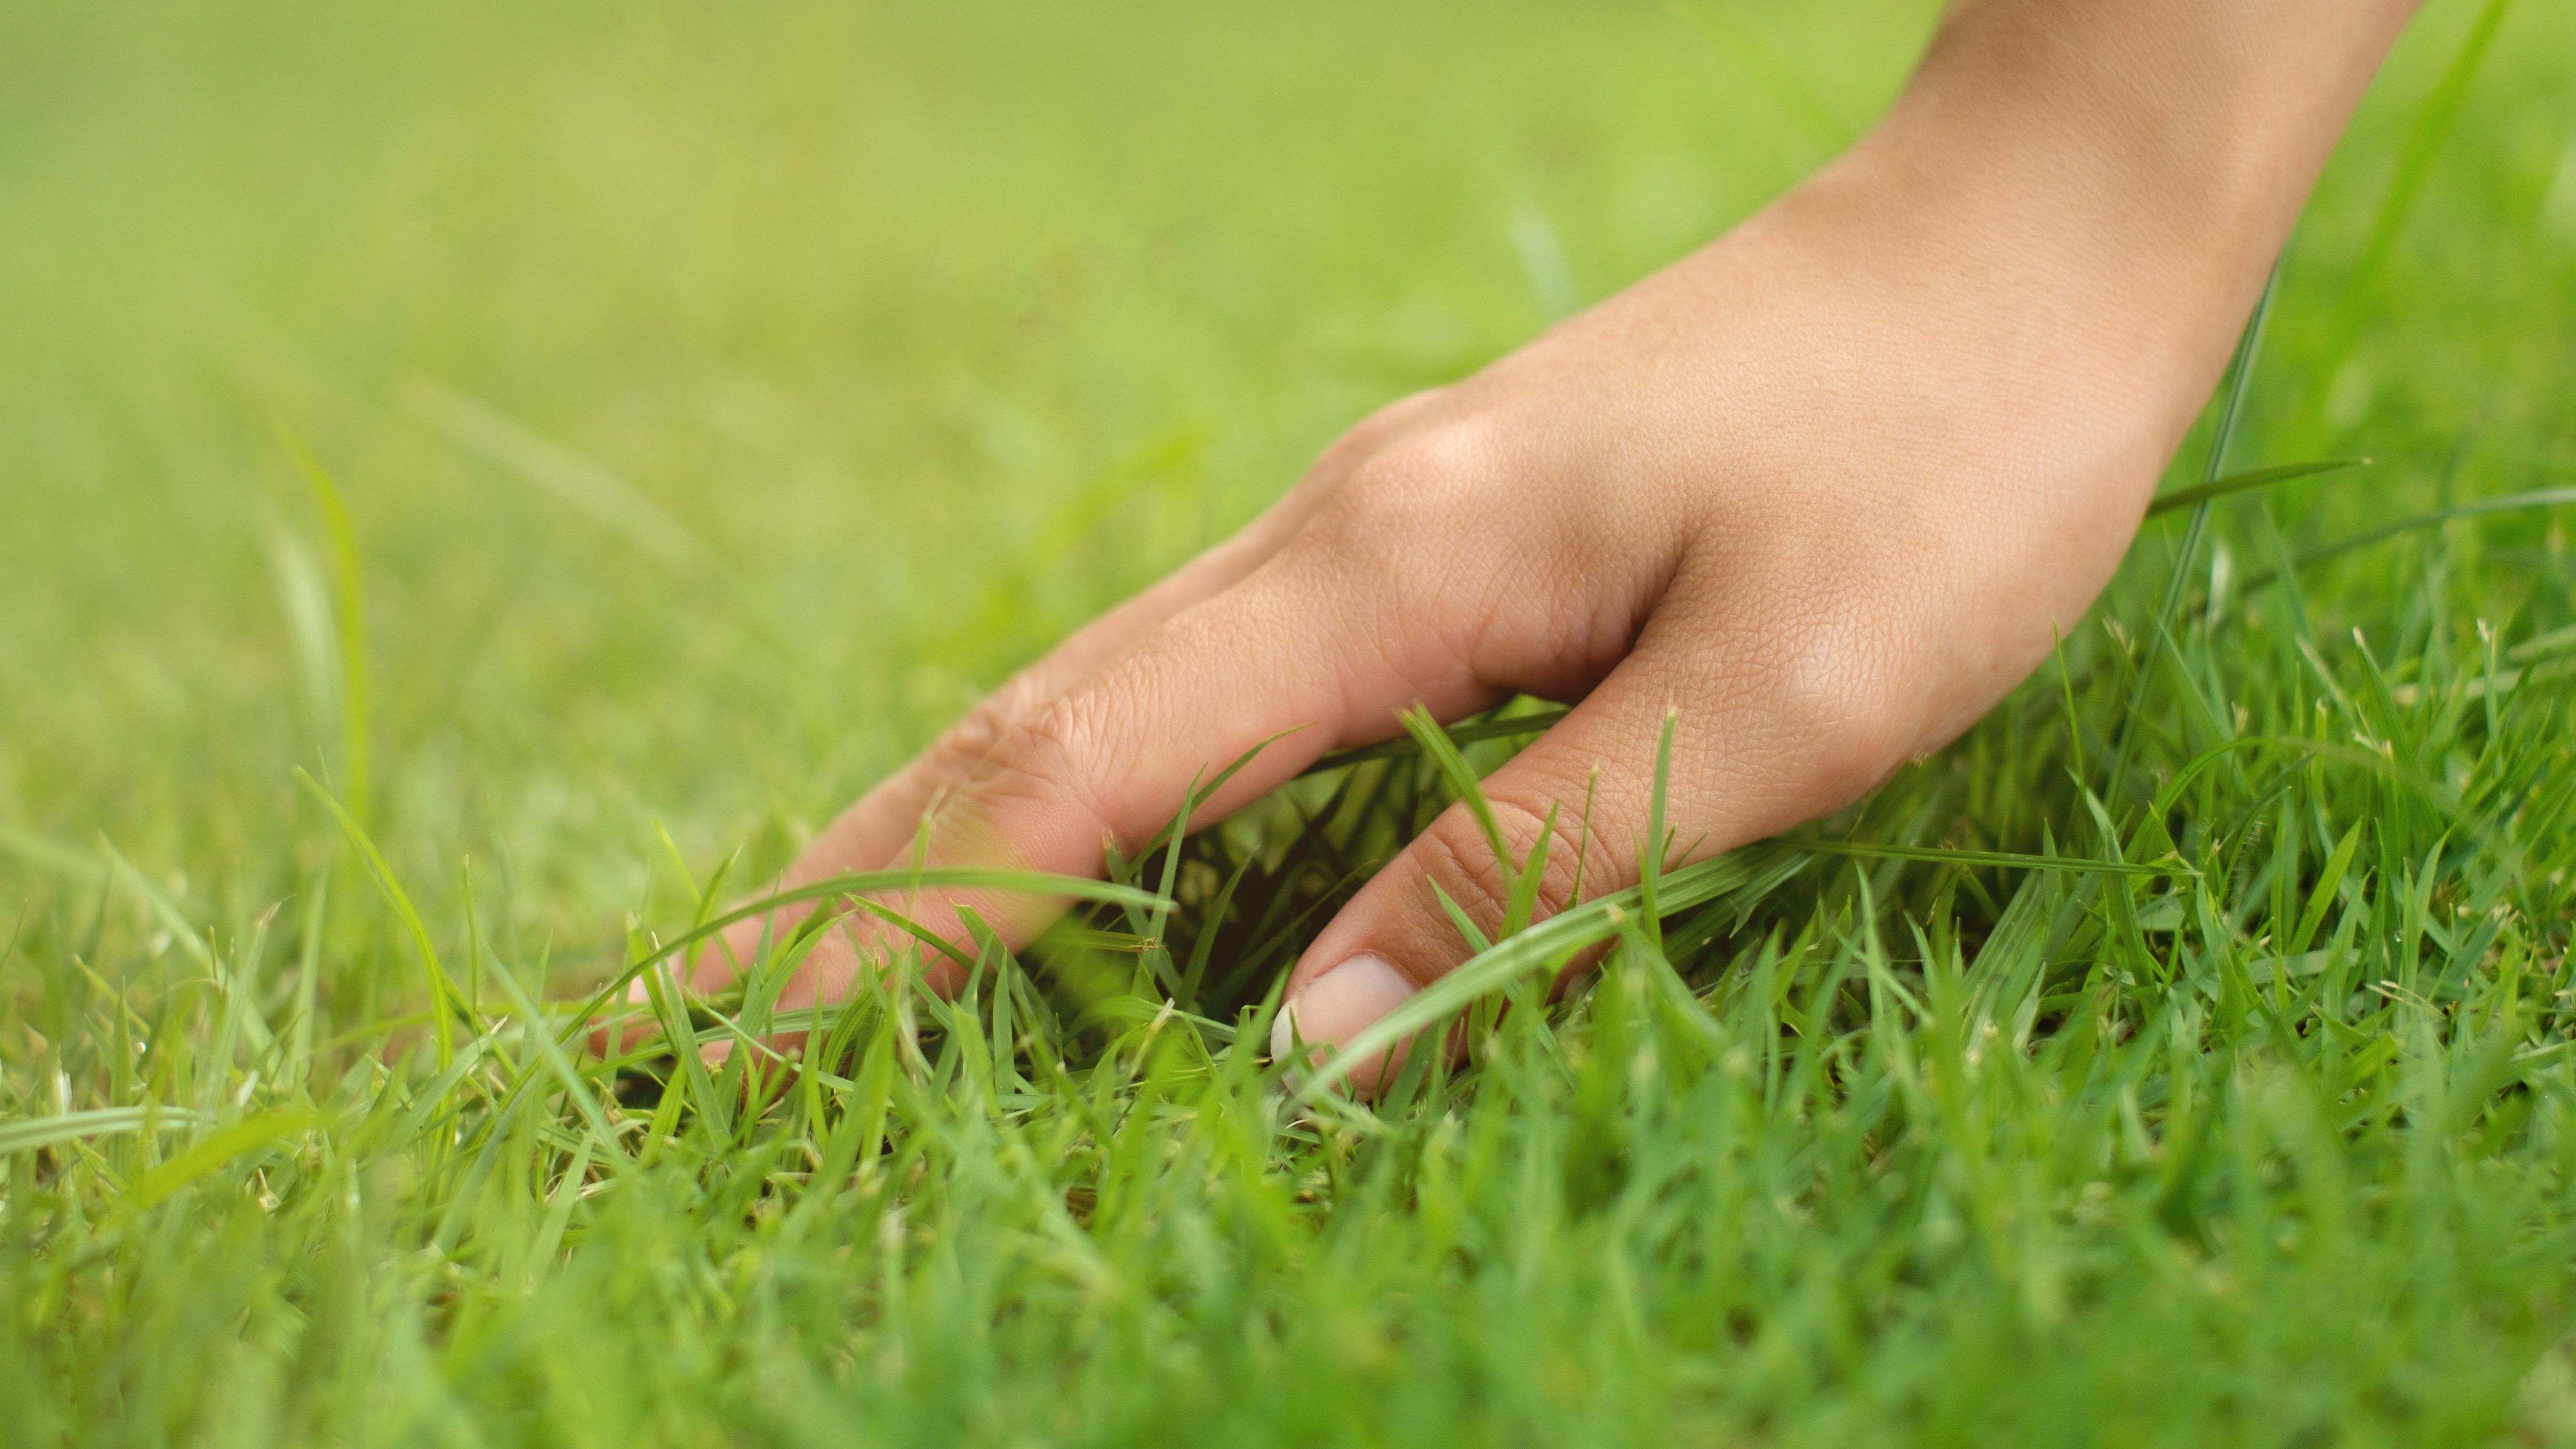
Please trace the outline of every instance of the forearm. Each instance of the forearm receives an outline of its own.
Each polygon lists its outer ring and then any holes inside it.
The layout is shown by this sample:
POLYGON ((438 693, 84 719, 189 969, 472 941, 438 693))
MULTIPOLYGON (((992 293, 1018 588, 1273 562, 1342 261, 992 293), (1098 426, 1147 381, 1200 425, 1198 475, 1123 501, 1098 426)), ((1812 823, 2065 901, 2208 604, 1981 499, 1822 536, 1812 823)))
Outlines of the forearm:
POLYGON ((1896 166, 1921 168, 1917 185, 1972 195, 2018 216, 2029 234, 2088 249, 2093 260, 2154 291, 2161 306, 2188 294, 2230 333, 2285 239, 2331 149, 2418 0, 1958 0, 1943 20, 1914 79, 1863 150, 1885 152, 1896 166))

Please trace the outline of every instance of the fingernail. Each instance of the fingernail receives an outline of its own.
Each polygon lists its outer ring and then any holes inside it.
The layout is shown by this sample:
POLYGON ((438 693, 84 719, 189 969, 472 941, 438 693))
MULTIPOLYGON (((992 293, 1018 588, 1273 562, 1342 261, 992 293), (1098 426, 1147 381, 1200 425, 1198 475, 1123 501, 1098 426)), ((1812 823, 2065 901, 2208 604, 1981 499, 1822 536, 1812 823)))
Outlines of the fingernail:
POLYGON ((1311 981, 1275 1018, 1270 1051, 1274 1060, 1284 1059, 1298 1040, 1311 1045, 1341 1046, 1378 1021, 1415 992, 1412 983, 1388 961, 1375 954, 1365 953, 1348 958, 1311 981))

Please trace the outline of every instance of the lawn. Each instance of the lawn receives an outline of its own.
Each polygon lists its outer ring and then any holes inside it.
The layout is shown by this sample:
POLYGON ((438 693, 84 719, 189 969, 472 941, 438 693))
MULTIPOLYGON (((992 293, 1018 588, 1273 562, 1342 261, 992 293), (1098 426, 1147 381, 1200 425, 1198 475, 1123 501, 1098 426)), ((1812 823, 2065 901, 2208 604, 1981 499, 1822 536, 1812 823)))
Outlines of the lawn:
MULTIPOLYGON (((1424 1054, 1382 1103, 1286 1089, 1263 1053, 1275 976, 1335 897, 1519 737, 1503 722, 1335 768, 1120 872, 1132 888, 1012 960, 989 952, 960 1004, 897 988, 813 1021, 801 1061, 584 1052, 585 998, 683 940, 1011 668, 1247 518, 1370 406, 1466 371, 1740 219, 1854 135, 1902 79, 1930 3, 1182 7, 1169 4, 0 3, 0 1444, 2205 1444, 2576 1444, 2576 751, 2576 133, 2565 0, 2431 0, 2350 132, 2289 250, 2241 385, 2223 388, 2165 486, 2366 456, 2160 513, 2062 656, 1963 740, 1835 820, 1667 879, 1662 926, 1601 908, 1485 957, 1455 1067, 1424 1054), (1550 1007, 1543 984, 1578 926, 1619 946, 1593 984, 1550 1007)), ((706 1041, 772 1025, 760 987, 664 1014, 706 1041)))

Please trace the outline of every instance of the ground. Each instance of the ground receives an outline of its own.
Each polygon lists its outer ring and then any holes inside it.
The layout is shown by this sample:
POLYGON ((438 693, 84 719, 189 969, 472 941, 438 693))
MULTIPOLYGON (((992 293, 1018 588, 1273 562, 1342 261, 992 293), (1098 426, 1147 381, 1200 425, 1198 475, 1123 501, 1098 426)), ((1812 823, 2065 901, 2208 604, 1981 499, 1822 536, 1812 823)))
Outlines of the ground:
MULTIPOLYGON (((1932 19, 1927 3, 1217 7, 759 4, 0 5, 0 1422, 10 1443, 2275 1443, 2576 1443, 2576 983, 2567 966, 2576 659, 2576 127, 2564 105, 2576 12, 2549 1, 2433 0, 2365 107, 2296 235, 2238 401, 2215 403, 2166 483, 2368 456, 2160 515, 2063 657, 1967 738, 1834 822, 1668 882, 1664 928, 1601 908, 1573 925, 1624 935, 1596 987, 1545 1007, 1546 939, 1496 952, 1456 1070, 1416 1074, 1375 1109, 1285 1090, 1261 1055, 1272 979, 1322 905, 1461 783, 1432 749, 1334 771, 1126 873, 1139 889, 1013 962, 987 958, 962 1009, 896 992, 832 1016, 795 1072, 583 1055, 583 994, 672 945, 1014 665, 1248 516, 1370 405, 1464 371, 1728 225, 1846 141, 1887 98, 1932 19)), ((709 1040, 767 1016, 758 989, 670 1018, 709 1040)))

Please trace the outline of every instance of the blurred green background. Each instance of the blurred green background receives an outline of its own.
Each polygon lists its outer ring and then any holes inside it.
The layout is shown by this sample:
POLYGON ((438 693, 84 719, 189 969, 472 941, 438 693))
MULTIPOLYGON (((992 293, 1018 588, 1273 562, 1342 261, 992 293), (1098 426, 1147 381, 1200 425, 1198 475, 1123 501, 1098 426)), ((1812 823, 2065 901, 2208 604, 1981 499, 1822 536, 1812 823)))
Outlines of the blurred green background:
POLYGON ((296 829, 321 841, 288 768, 337 766, 330 649, 297 631, 328 562, 321 526, 275 430, 294 432, 341 481, 364 553, 383 835, 434 879, 464 850, 502 861, 528 910, 601 924, 633 898, 658 819, 700 859, 761 826, 823 816, 1029 653, 1242 521, 1369 405, 1461 371, 1715 231, 1800 174, 1891 86, 1927 17, 1919 7, 1783 29, 1777 44, 1833 61, 1807 117, 1771 103, 1698 26, 1665 10, 1026 8, 1021 5, 11 5, 0 26, 0 475, 9 513, 0 535, 0 818, 75 839, 103 829, 131 854, 214 884, 269 870, 296 829))
MULTIPOLYGON (((73 844, 104 833, 136 860, 217 895, 273 900, 332 845, 289 767, 343 779, 324 526, 277 433, 309 446, 346 492, 362 554, 378 833, 432 895, 467 853, 501 878, 513 921, 596 943, 646 887, 660 823, 698 864, 747 837, 770 860, 1015 664, 1245 518, 1370 405, 1463 371, 1723 229, 1832 152, 1884 103, 1933 19, 1934 5, 1088 5, 66 3, 4 0, 0 36, 0 820, 73 844)), ((2475 5, 2436 0, 2373 95, 2297 239, 2242 457, 2344 449, 2437 456, 2474 436, 2476 467, 2576 456, 2564 401, 2576 356, 2576 126, 2565 103, 2570 6, 2522 4, 2434 150, 2419 194, 2375 261, 2371 233, 2475 5)), ((2286 494, 2294 529, 2329 530, 2389 514, 2392 500, 2346 482, 2286 494)))

